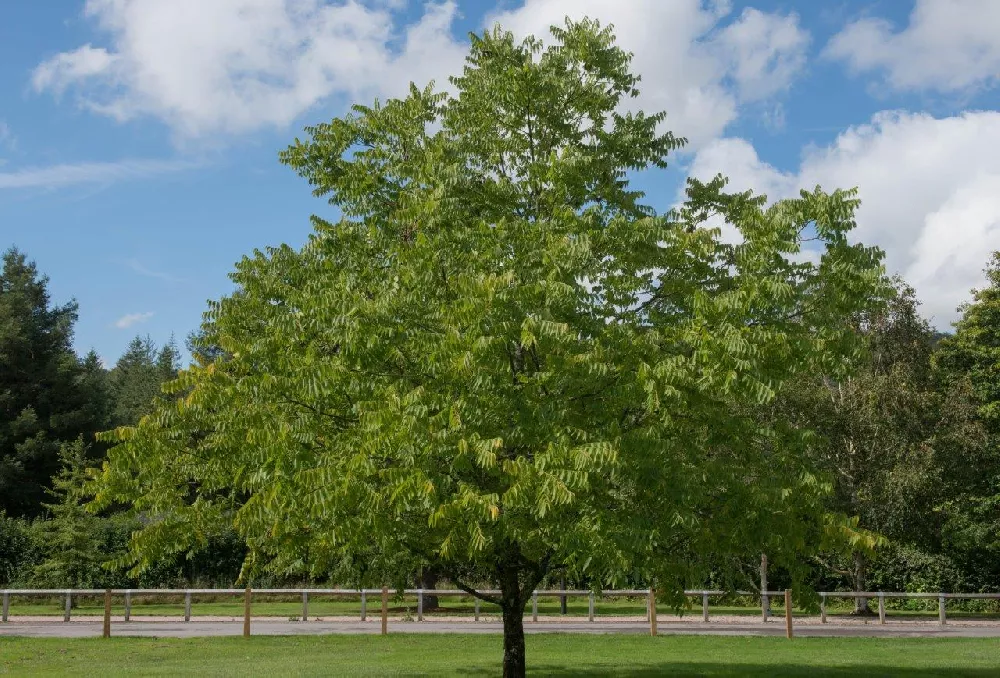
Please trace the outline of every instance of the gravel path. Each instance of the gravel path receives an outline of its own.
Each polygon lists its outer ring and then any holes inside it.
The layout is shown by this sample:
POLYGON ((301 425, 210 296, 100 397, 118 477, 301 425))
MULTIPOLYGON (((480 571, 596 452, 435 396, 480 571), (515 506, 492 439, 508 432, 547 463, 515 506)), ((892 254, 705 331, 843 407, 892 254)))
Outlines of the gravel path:
MULTIPOLYGON (((830 618, 830 623, 822 624, 819 617, 795 617, 795 635, 806 637, 1000 637, 1000 623, 994 620, 957 619, 942 626, 934 619, 890 618, 886 625, 879 624, 877 619, 830 618)), ((176 637, 228 636, 242 634, 242 617, 195 617, 190 623, 178 618, 133 615, 127 624, 120 615, 112 617, 112 635, 176 637)), ((784 620, 780 617, 763 624, 757 617, 717 615, 708 623, 686 616, 658 615, 658 631, 662 634, 746 635, 785 635, 784 620)), ((376 615, 363 623, 355 617, 327 617, 303 622, 271 617, 252 618, 251 633, 258 635, 375 634, 380 632, 380 620, 376 615)), ((8 623, 0 623, 0 636, 51 637, 89 637, 102 635, 102 618, 90 616, 73 618, 68 624, 54 617, 12 617, 8 623)), ((620 633, 643 634, 650 632, 648 623, 642 618, 602 616, 594 621, 539 616, 539 622, 532 622, 528 614, 525 624, 526 633, 620 633)), ((468 618, 436 616, 423 622, 389 619, 389 633, 500 633, 503 627, 495 617, 475 622, 468 618)))

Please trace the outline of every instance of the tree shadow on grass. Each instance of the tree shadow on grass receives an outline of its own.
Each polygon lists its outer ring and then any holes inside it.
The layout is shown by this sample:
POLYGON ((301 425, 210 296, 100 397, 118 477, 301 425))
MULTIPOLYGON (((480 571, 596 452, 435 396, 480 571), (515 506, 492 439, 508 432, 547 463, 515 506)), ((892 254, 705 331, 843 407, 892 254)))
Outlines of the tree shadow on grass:
MULTIPOLYGON (((869 678, 893 677, 918 678, 937 676, 943 677, 994 678, 1000 674, 1000 668, 927 668, 874 666, 863 664, 835 667, 821 667, 810 664, 779 663, 763 665, 757 664, 695 662, 665 662, 633 668, 597 666, 582 662, 571 666, 538 664, 530 665, 527 672, 529 676, 551 676, 559 678, 582 676, 589 678, 608 676, 631 678, 650 678, 664 676, 711 676, 715 677, 774 676, 808 676, 812 678, 854 678, 858 676, 869 678)), ((494 671, 471 669, 457 672, 461 675, 478 676, 495 675, 494 671)))

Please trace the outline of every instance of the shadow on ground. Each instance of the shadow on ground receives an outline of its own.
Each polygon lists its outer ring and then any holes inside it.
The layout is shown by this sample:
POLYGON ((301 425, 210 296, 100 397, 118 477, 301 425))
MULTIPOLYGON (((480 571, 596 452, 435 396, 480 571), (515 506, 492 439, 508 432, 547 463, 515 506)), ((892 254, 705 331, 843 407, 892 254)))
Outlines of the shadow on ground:
MULTIPOLYGON (((991 669, 897 668, 859 664, 836 667, 817 667, 809 665, 783 664, 773 664, 762 666, 757 664, 664 662, 652 666, 638 667, 634 669, 587 665, 582 663, 570 667, 540 664, 529 666, 528 676, 577 677, 595 678, 609 676, 620 678, 649 678, 667 676, 715 676, 719 677, 768 676, 808 676, 812 678, 900 677, 907 678, 946 677, 995 678, 1000 675, 1000 666, 991 669)), ((470 670, 466 671, 456 671, 454 675, 481 676, 493 676, 494 672, 486 670, 470 670)))

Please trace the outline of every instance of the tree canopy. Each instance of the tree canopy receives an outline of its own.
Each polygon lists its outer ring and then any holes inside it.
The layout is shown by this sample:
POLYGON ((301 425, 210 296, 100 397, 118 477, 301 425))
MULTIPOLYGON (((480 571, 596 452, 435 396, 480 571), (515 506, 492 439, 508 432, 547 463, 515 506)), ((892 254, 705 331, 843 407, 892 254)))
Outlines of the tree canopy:
POLYGON ((201 336, 226 355, 183 370, 171 387, 185 398, 159 406, 136 426, 118 430, 96 489, 98 509, 121 501, 149 518, 132 543, 132 563, 139 569, 198 540, 221 520, 232 520, 251 550, 245 571, 328 571, 346 558, 378 549, 390 574, 397 553, 433 565, 460 587, 502 606, 505 631, 505 675, 524 675, 523 609, 533 590, 550 572, 581 574, 598 583, 639 571, 667 597, 701 575, 699 560, 759 554, 766 540, 773 561, 788 560, 827 533, 821 498, 825 488, 809 466, 803 432, 753 416, 753 410, 802 373, 841 374, 860 344, 848 320, 881 297, 881 252, 848 241, 857 202, 852 191, 812 192, 768 206, 764 196, 725 193, 725 181, 690 182, 682 208, 657 215, 628 181, 634 171, 661 167, 684 141, 663 130, 666 115, 622 112, 640 84, 609 29, 585 21, 552 28, 553 42, 519 41, 499 28, 472 39, 466 66, 448 93, 412 86, 406 97, 354 108, 351 114, 308 129, 280 158, 310 182, 343 216, 335 223, 314 217, 315 232, 301 251, 282 245, 243 259, 232 276, 238 292, 211 304, 201 336), (727 242, 705 222, 717 215, 737 229, 741 242, 727 242), (805 241, 814 241, 819 263, 801 255, 805 241))

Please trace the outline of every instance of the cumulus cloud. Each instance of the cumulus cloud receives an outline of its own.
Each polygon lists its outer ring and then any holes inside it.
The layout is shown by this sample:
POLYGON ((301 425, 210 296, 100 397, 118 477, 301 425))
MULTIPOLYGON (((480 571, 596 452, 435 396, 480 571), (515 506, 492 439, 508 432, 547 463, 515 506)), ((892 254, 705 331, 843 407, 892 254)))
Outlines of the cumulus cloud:
POLYGON ((898 31, 885 19, 868 17, 852 22, 830 40, 824 51, 825 56, 845 61, 855 73, 875 71, 883 73, 887 84, 897 90, 933 90, 951 92, 993 84, 1000 73, 1000 4, 995 0, 917 0, 906 27, 898 31))
POLYGON ((38 91, 60 92, 74 87, 84 107, 123 121, 146 115, 162 119, 183 137, 245 132, 266 125, 284 126, 306 110, 334 94, 354 99, 401 93, 411 80, 442 79, 459 68, 465 51, 451 36, 450 28, 457 11, 454 0, 428 3, 421 18, 398 33, 393 29, 393 3, 364 4, 355 0, 331 4, 318 0, 171 0, 87 0, 85 11, 110 38, 111 48, 82 47, 50 57, 34 69, 33 84, 38 91), (393 41, 401 42, 398 49, 389 48, 393 41))
POLYGON ((577 18, 588 16, 612 25, 621 47, 634 53, 633 69, 642 76, 640 98, 634 105, 647 111, 667 110, 666 126, 677 134, 688 138, 694 150, 717 136, 737 117, 741 103, 769 98, 787 88, 803 67, 809 37, 794 15, 772 14, 749 8, 733 20, 728 2, 703 3, 698 0, 639 0, 611 3, 601 0, 527 0, 522 7, 492 15, 487 22, 497 21, 518 35, 546 36, 549 26, 562 24, 566 16, 577 18))
POLYGON ((70 52, 60 53, 39 65, 33 72, 32 83, 37 90, 50 89, 60 94, 67 86, 77 81, 110 72, 118 58, 103 48, 95 48, 89 43, 70 52))
POLYGON ((143 312, 139 313, 127 314, 118 319, 114 324, 117 329, 126 329, 136 324, 144 322, 152 317, 155 314, 152 312, 143 312))
POLYGON ((45 188, 57 188, 77 184, 104 184, 131 179, 145 178, 192 168, 198 165, 189 161, 136 159, 110 162, 93 162, 61 164, 42 167, 29 167, 0 173, 0 189, 45 188))
MULTIPOLYGON (((160 118, 184 138, 251 131, 264 126, 285 126, 314 106, 335 96, 354 101, 401 94, 410 82, 446 84, 447 76, 460 72, 467 44, 454 38, 452 28, 458 12, 455 0, 429 1, 417 22, 397 27, 399 0, 368 1, 282 0, 87 0, 85 12, 109 38, 109 47, 84 46, 51 57, 36 67, 32 81, 37 91, 74 91, 86 108, 122 121, 146 115, 160 118)), ((794 15, 772 14, 750 9, 733 18, 728 2, 640 0, 613 4, 600 0, 528 0, 522 7, 488 16, 487 26, 498 20, 519 35, 546 35, 550 24, 563 24, 564 18, 589 16, 614 24, 622 46, 636 54, 634 66, 643 76, 643 98, 638 105, 650 110, 668 110, 670 128, 698 145, 718 135, 736 116, 741 103, 771 97, 786 88, 803 65, 808 36, 794 15)))
POLYGON ((775 199, 795 195, 800 188, 810 189, 819 184, 826 190, 858 186, 862 203, 858 212, 855 239, 884 248, 888 272, 899 273, 916 288, 924 304, 924 312, 943 330, 957 318, 956 306, 968 298, 970 289, 983 283, 982 271, 991 251, 1000 249, 1000 157, 994 150, 1000 143, 1000 111, 968 112, 949 118, 935 118, 930 115, 888 111, 876 114, 869 123, 848 128, 828 147, 806 149, 797 172, 782 172, 760 160, 754 148, 743 139, 717 139, 699 152, 691 164, 691 175, 708 179, 720 170, 732 177, 731 187, 740 191, 750 187, 775 199))

